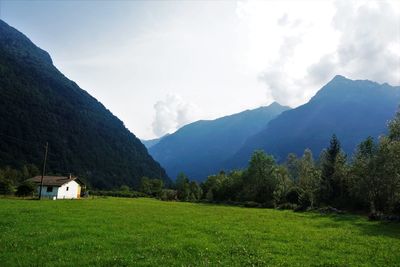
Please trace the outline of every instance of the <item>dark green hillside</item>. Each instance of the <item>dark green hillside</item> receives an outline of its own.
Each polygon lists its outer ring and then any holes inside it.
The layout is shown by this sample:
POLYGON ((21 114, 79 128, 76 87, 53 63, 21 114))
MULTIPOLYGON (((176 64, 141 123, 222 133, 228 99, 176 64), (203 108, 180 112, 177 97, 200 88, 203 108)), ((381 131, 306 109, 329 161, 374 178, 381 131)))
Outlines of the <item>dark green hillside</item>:
POLYGON ((400 102, 400 87, 381 84, 366 80, 351 80, 338 75, 326 85, 307 103, 301 106, 283 113, 275 119, 271 121, 265 129, 248 140, 238 153, 226 164, 232 167, 242 167, 246 165, 249 157, 255 149, 263 149, 280 161, 285 160, 287 155, 292 152, 301 155, 306 148, 310 148, 317 156, 329 141, 332 135, 336 134, 341 141, 342 147, 348 154, 352 154, 359 143, 369 136, 376 138, 387 132, 387 122, 392 119, 400 102))
POLYGON ((103 105, 72 81, 68 79, 55 68, 48 53, 34 45, 28 38, 1 20, 0 23, 0 167, 5 166, 19 167, 24 164, 33 163, 40 167, 43 156, 43 147, 47 140, 49 144, 48 171, 52 173, 66 174, 70 172, 84 177, 96 188, 108 188, 125 184, 131 186, 136 186, 142 176, 161 178, 168 182, 169 180, 165 172, 159 164, 153 160, 142 143, 130 132, 126 128, 123 123, 108 110, 103 105))
POLYGON ((219 171, 223 169, 223 163, 237 152, 239 148, 243 145, 247 138, 262 130, 270 120, 274 118, 284 111, 290 109, 277 103, 274 103, 269 106, 245 111, 213 120, 204 120, 195 122, 185 126, 174 133, 165 137, 158 143, 150 148, 149 151, 153 157, 163 165, 170 177, 176 177, 179 172, 184 172, 192 178, 198 180, 203 180, 209 175, 219 171))

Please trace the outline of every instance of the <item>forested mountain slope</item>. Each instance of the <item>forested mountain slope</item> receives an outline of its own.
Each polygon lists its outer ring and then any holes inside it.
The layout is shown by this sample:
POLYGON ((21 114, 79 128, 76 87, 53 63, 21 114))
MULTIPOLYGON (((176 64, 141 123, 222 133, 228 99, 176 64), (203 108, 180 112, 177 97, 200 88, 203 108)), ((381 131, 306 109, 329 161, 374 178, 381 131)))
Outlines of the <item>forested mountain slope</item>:
POLYGON ((148 153, 144 145, 125 127, 123 123, 108 110, 103 105, 56 69, 48 53, 36 46, 24 35, 0 20, 0 166, 6 166, 19 167, 24 164, 32 163, 38 166, 42 164, 45 143, 49 142, 48 173, 65 174, 72 173, 85 178, 95 188, 110 188, 125 184, 131 186, 138 186, 141 177, 146 176, 163 179, 167 184, 169 180, 164 170, 148 153))

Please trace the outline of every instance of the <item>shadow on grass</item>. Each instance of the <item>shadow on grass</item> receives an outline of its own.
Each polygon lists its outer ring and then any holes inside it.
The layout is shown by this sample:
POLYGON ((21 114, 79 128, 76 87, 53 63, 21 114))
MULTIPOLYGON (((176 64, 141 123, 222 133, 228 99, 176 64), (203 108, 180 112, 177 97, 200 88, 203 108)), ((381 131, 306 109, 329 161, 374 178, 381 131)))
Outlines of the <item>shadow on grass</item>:
MULTIPOLYGON (((382 221, 369 221, 367 216, 363 215, 347 213, 341 214, 335 214, 331 213, 325 214, 315 211, 306 211, 304 212, 297 212, 294 214, 302 214, 309 218, 317 220, 323 218, 328 218, 330 221, 318 221, 317 227, 322 228, 331 228, 354 227, 362 234, 366 236, 383 236, 396 239, 400 239, 400 223, 396 222, 382 221)), ((283 210, 272 209, 268 208, 252 207, 246 207, 241 203, 216 203, 200 202, 196 204, 205 206, 236 207, 246 209, 271 210, 281 211, 283 210)))
POLYGON ((329 221, 318 222, 318 227, 323 228, 339 228, 344 226, 353 227, 357 228, 361 234, 368 236, 383 236, 392 238, 396 239, 400 239, 400 223, 396 222, 382 221, 369 221, 368 218, 360 215, 344 214, 323 214, 315 212, 307 212, 311 217, 318 218, 328 218, 331 220, 329 221))
POLYGON ((264 209, 273 210, 277 210, 272 207, 268 206, 269 207, 261 205, 263 204, 255 203, 255 202, 253 203, 258 205, 249 205, 244 202, 224 201, 219 202, 217 201, 213 202, 205 201, 200 201, 198 202, 185 202, 188 203, 192 203, 205 206, 218 207, 216 206, 225 207, 235 207, 249 209, 257 209, 266 210, 264 209))

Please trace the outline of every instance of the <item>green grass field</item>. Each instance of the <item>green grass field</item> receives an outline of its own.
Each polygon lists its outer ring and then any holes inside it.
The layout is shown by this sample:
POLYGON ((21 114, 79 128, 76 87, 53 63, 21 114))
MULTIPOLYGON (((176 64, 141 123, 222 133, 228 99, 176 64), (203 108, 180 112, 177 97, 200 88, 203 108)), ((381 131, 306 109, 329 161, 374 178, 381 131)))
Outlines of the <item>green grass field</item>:
POLYGON ((146 199, 98 198, 99 199, 46 201, 0 199, 0 266, 400 266, 400 224, 369 222, 363 217, 348 215, 330 216, 313 213, 299 213, 266 209, 255 209, 214 205, 168 202, 146 199))

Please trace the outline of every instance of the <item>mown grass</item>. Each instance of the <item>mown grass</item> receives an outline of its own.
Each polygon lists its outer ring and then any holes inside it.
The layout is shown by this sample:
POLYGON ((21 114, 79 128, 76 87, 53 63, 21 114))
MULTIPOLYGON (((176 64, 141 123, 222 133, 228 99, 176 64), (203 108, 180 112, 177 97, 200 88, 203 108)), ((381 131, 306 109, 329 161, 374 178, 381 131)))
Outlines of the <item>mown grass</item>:
POLYGON ((214 205, 168 202, 146 199, 100 198, 99 199, 46 201, 0 199, 0 266, 251 266, 400 266, 400 224, 371 222, 362 217, 349 215, 329 216, 312 213, 298 213, 266 209, 254 209, 214 205))

